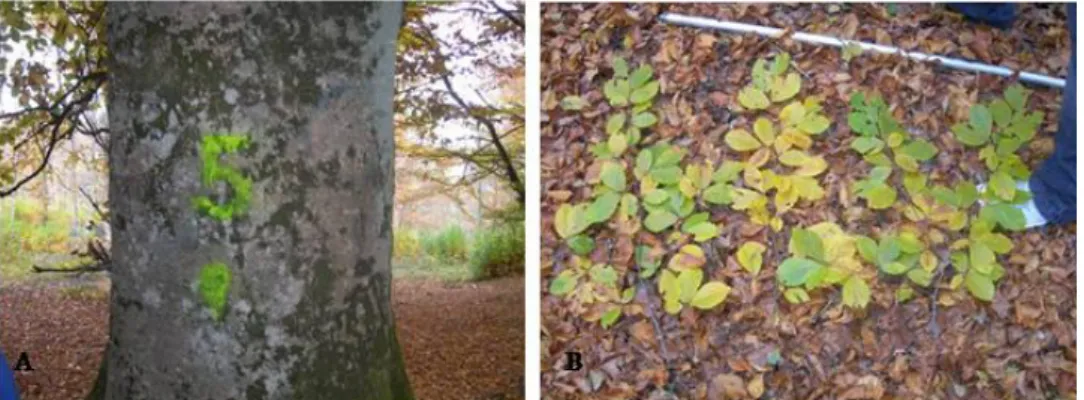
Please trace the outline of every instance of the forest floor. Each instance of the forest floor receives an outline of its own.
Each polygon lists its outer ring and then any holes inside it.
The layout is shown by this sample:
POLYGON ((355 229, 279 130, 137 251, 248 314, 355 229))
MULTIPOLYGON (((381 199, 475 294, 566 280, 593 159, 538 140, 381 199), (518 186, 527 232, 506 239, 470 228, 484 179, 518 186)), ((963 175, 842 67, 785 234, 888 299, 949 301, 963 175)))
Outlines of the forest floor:
MULTIPOLYGON (((1071 47, 1064 6, 1019 4, 1012 29, 1000 30, 969 21, 941 5, 909 4, 687 4, 543 4, 541 71, 542 285, 542 392, 555 399, 716 399, 720 398, 841 399, 920 398, 961 399, 1022 398, 1075 398, 1076 225, 1069 224, 1005 233, 1011 249, 992 261, 966 239, 970 229, 936 224, 910 202, 929 198, 927 183, 963 187, 990 180, 991 157, 958 141, 956 124, 984 125, 982 108, 1017 83, 1014 79, 946 69, 885 55, 779 39, 685 28, 659 22, 659 15, 669 12, 815 33, 965 59, 1065 78, 1071 47), (783 285, 808 284, 801 268, 830 268, 804 262, 791 243, 820 249, 820 238, 790 234, 825 222, 850 234, 891 239, 898 231, 921 232, 922 267, 931 280, 912 285, 871 262, 830 265, 842 288, 818 286, 785 299, 783 285), (852 95, 879 92, 892 115, 876 122, 889 141, 910 136, 936 146, 936 156, 911 168, 910 181, 900 184, 905 159, 898 157, 893 170, 890 207, 872 206, 852 190, 872 174, 871 164, 851 148, 870 128, 867 115, 851 113, 852 95), (769 88, 775 104, 750 86, 758 58, 774 66, 780 75, 769 88), (799 146, 821 162, 773 161, 772 140, 777 153, 799 146), (820 110, 830 123, 794 127, 794 117, 819 122, 797 110, 820 110), (583 369, 565 371, 566 352, 582 352, 583 369), (761 255, 739 258, 738 247, 755 242, 762 246, 761 255), (742 174, 722 172, 703 178, 724 163, 741 165, 742 174), (758 206, 783 222, 772 229, 764 216, 750 216, 758 206), (820 190, 798 189, 797 177, 811 177, 820 190), (999 271, 995 294, 981 267, 999 271), (702 279, 729 285, 696 291, 702 279), (783 191, 812 195, 799 201, 779 195, 783 191), (788 127, 778 137, 774 115, 788 127), (668 308, 656 287, 663 287, 671 299, 668 308), (627 196, 614 208, 613 192, 627 196), (960 244, 972 247, 970 263, 960 244), (797 262, 782 268, 789 252, 797 262)), ((1030 85, 1030 110, 1043 112, 1037 135, 1016 154, 1032 172, 1052 152, 1061 104, 1060 90, 1030 85)), ((971 224, 981 206, 969 202, 959 210, 971 224)), ((900 250, 888 244, 879 253, 892 260, 900 250)), ((846 254, 847 245, 836 242, 829 255, 846 254)), ((756 86, 767 87, 767 71, 756 86)))
MULTIPOLYGON (((393 288, 393 306, 398 323, 399 336, 414 392, 418 399, 504 400, 523 398, 524 297, 522 276, 475 283, 452 283, 421 279, 396 279, 393 288)), ((82 400, 91 388, 105 347, 108 330, 108 284, 105 277, 86 276, 63 279, 30 280, 6 284, 0 291, 0 341, 8 361, 13 365, 22 351, 27 353, 35 371, 15 373, 23 400, 82 400)))

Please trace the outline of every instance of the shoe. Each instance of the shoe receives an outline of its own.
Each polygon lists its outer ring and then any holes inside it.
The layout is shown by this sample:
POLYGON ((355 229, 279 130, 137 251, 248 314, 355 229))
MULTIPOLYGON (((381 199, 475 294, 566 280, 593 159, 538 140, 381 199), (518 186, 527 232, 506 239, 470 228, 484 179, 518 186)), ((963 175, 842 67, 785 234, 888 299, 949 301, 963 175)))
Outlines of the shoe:
MULTIPOLYGON (((1025 226, 1026 229, 1047 225, 1049 222, 1041 213, 1038 209, 1034 199, 1031 199, 1026 202, 1021 204, 1016 204, 1013 206, 1021 210, 1026 219, 1025 226)), ((1035 193, 1030 190, 1030 186, 1028 181, 1017 181, 1016 185, 1018 190, 1024 190, 1030 193, 1035 193)), ((980 193, 984 193, 986 188, 986 183, 979 183, 976 187, 980 193)), ((981 206, 985 206, 985 202, 980 197, 979 202, 981 206)))

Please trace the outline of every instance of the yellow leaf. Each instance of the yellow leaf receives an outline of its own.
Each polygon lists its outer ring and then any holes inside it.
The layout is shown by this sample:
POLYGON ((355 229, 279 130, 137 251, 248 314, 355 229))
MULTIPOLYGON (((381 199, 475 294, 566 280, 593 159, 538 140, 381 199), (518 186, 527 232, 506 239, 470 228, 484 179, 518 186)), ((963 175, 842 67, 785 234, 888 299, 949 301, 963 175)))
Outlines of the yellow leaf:
POLYGON ((784 165, 795 167, 803 165, 809 157, 804 152, 797 150, 788 150, 779 156, 779 161, 784 165))
POLYGON ((752 110, 757 110, 767 108, 770 104, 770 103, 766 95, 761 91, 750 85, 742 89, 739 93, 738 99, 740 104, 745 108, 752 110))
POLYGON ((795 72, 790 72, 785 78, 779 77, 775 77, 772 82, 770 90, 772 102, 781 102, 791 98, 797 94, 801 87, 801 83, 800 76, 795 72))
POLYGON ((754 138, 753 136, 743 129, 735 129, 727 133, 725 139, 724 139, 728 146, 734 150, 741 152, 754 150, 762 147, 761 143, 754 138))
POLYGON ((668 268, 678 271, 683 271, 691 269, 697 269, 706 263, 706 258, 704 252, 699 246, 693 245, 685 245, 680 249, 678 253, 671 257, 668 266, 668 268))
POLYGON ((669 270, 661 270, 658 286, 658 289, 661 294, 667 294, 679 292, 680 288, 677 286, 676 275, 669 270))
POLYGON ((745 242, 739 249, 736 254, 739 264, 747 271, 755 275, 758 274, 761 269, 763 260, 763 254, 766 250, 766 248, 762 243, 751 241, 749 242, 745 242))
POLYGON ((791 209, 797 202, 799 198, 799 192, 792 186, 785 187, 787 188, 777 190, 775 198, 775 205, 777 213, 782 214, 791 209))
POLYGON ((920 259, 920 264, 925 271, 932 273, 938 264, 938 258, 932 251, 926 250, 921 254, 920 259))
POLYGON ((754 122, 754 132, 762 144, 769 144, 775 141, 775 134, 772 122, 766 118, 760 117, 754 122))
POLYGON ((815 156, 807 159, 807 162, 802 165, 799 169, 794 172, 794 175, 810 177, 816 176, 824 172, 827 168, 827 163, 822 156, 815 156))
POLYGON ((685 197, 689 197, 691 198, 697 196, 698 190, 694 186, 691 180, 687 177, 683 177, 679 183, 679 190, 685 197))
POLYGON ((777 232, 781 231, 783 225, 783 221, 780 217, 776 216, 771 219, 769 224, 773 231, 777 232))
POLYGON ((914 158, 906 154, 900 153, 896 153, 895 158, 896 164, 905 171, 910 172, 918 172, 919 166, 918 161, 914 158))
POLYGON ((780 111, 779 118, 784 125, 792 127, 797 125, 805 119, 805 115, 806 113, 805 108, 799 101, 794 101, 786 106, 780 111))
POLYGON ((903 142, 905 138, 903 134, 899 132, 893 132, 888 136, 887 141, 888 145, 892 148, 896 148, 900 146, 903 142))
POLYGON ((743 188, 733 188, 731 195, 733 201, 731 205, 735 210, 747 210, 756 207, 758 203, 764 202, 765 199, 763 195, 755 191, 743 188))
POLYGON ((959 288, 962 284, 964 282, 964 278, 963 274, 956 274, 950 281, 949 285, 950 289, 955 290, 959 288))
POLYGON ((811 177, 799 176, 793 176, 789 179, 799 196, 805 199, 812 201, 820 200, 825 196, 825 192, 815 179, 811 177))
POLYGON ((806 150, 810 148, 812 144, 812 139, 804 133, 795 129, 786 129, 776 141, 777 147, 775 148, 781 152, 789 148, 790 145, 806 150), (786 143, 788 146, 780 150, 779 146, 780 141, 786 143))
POLYGON ((702 286, 696 293, 690 303, 694 307, 704 309, 710 309, 715 307, 722 303, 730 292, 731 288, 723 282, 713 281, 702 286))
POLYGON ((759 168, 766 164, 770 160, 771 156, 771 151, 766 148, 759 148, 749 159, 746 163, 746 167, 759 168))
POLYGON ((756 168, 751 166, 747 166, 744 170, 743 178, 746 185, 750 187, 758 190, 764 193, 765 189, 763 187, 763 176, 760 171, 756 168))
POLYGON ((682 303, 689 303, 695 297, 703 279, 703 272, 698 269, 682 270, 677 277, 677 282, 681 292, 680 295, 680 299, 682 303))
POLYGON ((763 375, 757 375, 752 379, 748 382, 746 389, 750 396, 755 399, 759 399, 764 394, 765 388, 763 379, 763 375))

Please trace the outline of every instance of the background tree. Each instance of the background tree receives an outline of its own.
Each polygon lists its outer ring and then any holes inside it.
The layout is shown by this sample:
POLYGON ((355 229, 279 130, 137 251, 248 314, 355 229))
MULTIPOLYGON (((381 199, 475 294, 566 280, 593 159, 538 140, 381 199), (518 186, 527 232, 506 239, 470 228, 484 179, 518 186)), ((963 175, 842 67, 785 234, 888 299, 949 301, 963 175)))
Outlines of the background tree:
POLYGON ((110 337, 106 369, 94 394, 106 399, 223 398, 403 399, 411 397, 396 338, 390 304, 390 267, 394 144, 392 128, 395 38, 401 19, 401 3, 109 3, 107 12, 111 55, 109 118, 112 131, 110 170, 114 263, 110 337))
POLYGON ((523 44, 524 27, 523 22, 524 6, 521 2, 504 4, 491 1, 452 3, 412 3, 406 6, 404 25, 399 36, 400 51, 397 100, 397 145, 404 156, 441 166, 420 172, 419 176, 451 191, 494 177, 505 185, 522 207, 524 201, 523 176, 524 167, 523 44), (459 31, 444 35, 436 33, 441 24, 460 19, 475 20, 480 29, 473 35, 459 31), (473 134, 458 139, 435 135, 441 125, 460 125, 472 128, 473 134), (455 84, 457 76, 482 77, 480 87, 470 92, 455 84), (450 163, 467 166, 463 172, 450 177, 441 173, 450 163))

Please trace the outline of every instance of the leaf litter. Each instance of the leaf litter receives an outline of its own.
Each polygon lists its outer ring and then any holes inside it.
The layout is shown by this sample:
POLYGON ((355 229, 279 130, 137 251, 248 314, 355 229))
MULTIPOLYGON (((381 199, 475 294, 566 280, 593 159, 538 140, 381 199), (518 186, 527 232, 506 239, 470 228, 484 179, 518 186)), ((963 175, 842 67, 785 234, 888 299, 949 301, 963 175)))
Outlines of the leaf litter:
MULTIPOLYGON (((635 292, 624 316, 606 328, 593 321, 600 310, 548 292, 542 294, 542 391, 549 398, 913 398, 936 394, 941 398, 1066 397, 1075 391, 1075 224, 1006 234, 1016 246, 1004 257, 1005 273, 991 302, 980 301, 934 277, 930 287, 899 294, 890 279, 876 278, 851 293, 871 292, 865 309, 844 306, 846 289, 817 290, 802 305, 786 302, 775 274, 788 255, 789 229, 831 220, 846 231, 873 237, 906 221, 898 210, 869 210, 847 188, 866 177, 869 166, 850 148, 849 101, 855 91, 877 91, 907 132, 940 150, 929 160, 931 180, 977 182, 989 175, 979 154, 958 142, 950 128, 969 119, 971 107, 999 97, 1015 80, 948 70, 887 55, 872 55, 775 39, 718 33, 660 24, 655 17, 665 11, 820 33, 995 64, 1055 76, 1065 76, 1070 52, 1064 6, 1018 5, 1018 18, 1012 29, 1004 32, 970 22, 940 6, 900 3, 890 9, 876 4, 678 4, 547 4, 542 7, 542 227, 542 288, 572 267, 573 254, 553 228, 559 205, 588 201, 598 176, 590 146, 607 138, 606 118, 611 111, 601 84, 612 76, 611 60, 621 56, 631 65, 653 66, 660 91, 652 109, 659 122, 643 135, 645 145, 664 138, 684 149, 692 160, 720 162, 747 158, 724 143, 727 131, 753 125, 751 114, 741 112, 741 94, 757 60, 784 53, 801 77, 801 97, 818 96, 831 126, 814 141, 809 153, 822 156, 829 165, 821 180, 826 198, 795 207, 781 216, 786 229, 778 233, 724 207, 711 207, 710 221, 719 224, 718 236, 704 243, 704 277, 729 281, 729 298, 711 311, 687 307, 670 316, 655 286, 635 276, 634 246, 654 237, 613 223, 598 229, 588 256, 595 263, 609 263, 635 292), (581 351, 585 367, 578 371, 563 371, 566 351, 581 351), (574 111, 560 106, 566 96, 574 96, 574 111), (743 243, 762 244, 740 251, 743 243)), ((1045 115, 1035 138, 1018 153, 1032 171, 1052 150, 1061 92, 1033 87, 1032 104, 1045 115)))

